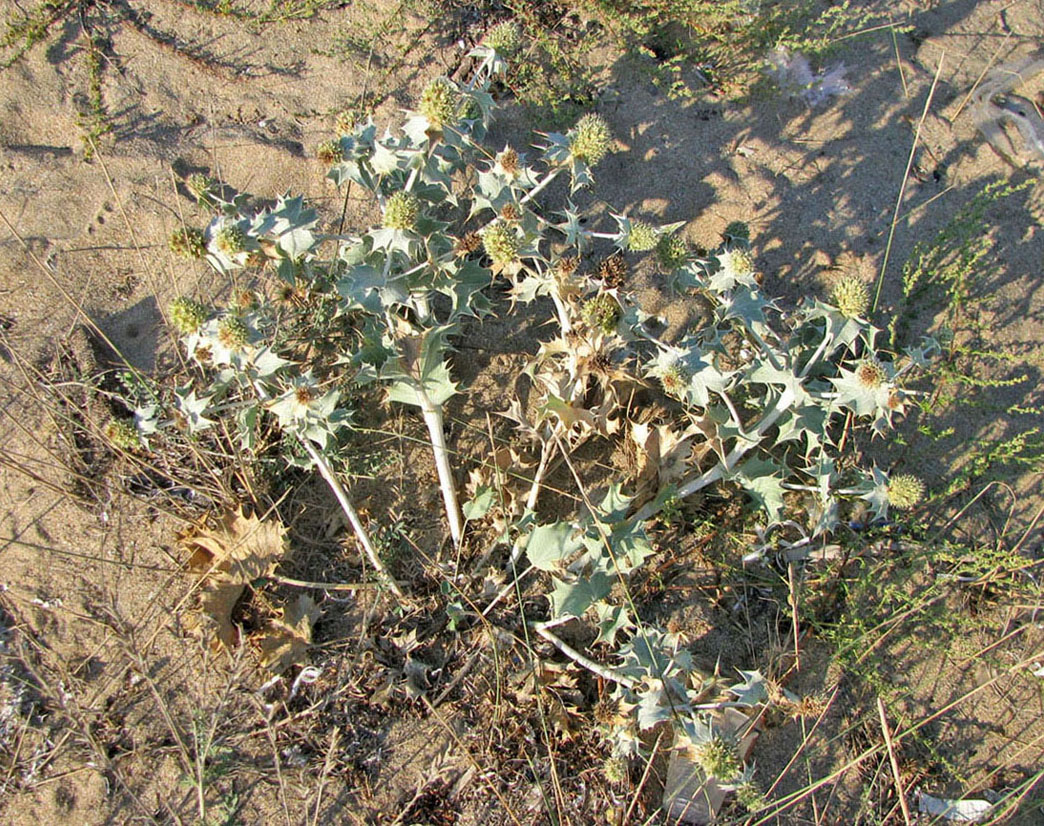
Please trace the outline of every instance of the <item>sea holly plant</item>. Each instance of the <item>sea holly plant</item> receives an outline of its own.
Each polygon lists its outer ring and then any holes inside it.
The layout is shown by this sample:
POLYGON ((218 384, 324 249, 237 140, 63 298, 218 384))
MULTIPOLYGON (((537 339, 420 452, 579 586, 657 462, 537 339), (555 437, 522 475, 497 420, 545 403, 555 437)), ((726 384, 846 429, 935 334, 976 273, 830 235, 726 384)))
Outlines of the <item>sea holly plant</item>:
MULTIPOLYGON (((472 502, 460 506, 445 407, 466 390, 453 378, 453 344, 466 324, 478 323, 495 308, 487 289, 497 279, 510 287, 508 311, 551 312, 545 336, 519 379, 529 381, 528 403, 514 398, 501 412, 512 420, 526 445, 510 447, 508 463, 534 470, 498 533, 512 548, 507 563, 516 580, 534 570, 546 581, 549 618, 528 626, 570 659, 614 684, 620 715, 612 727, 620 756, 637 747, 641 732, 666 721, 699 752, 714 736, 704 712, 728 705, 748 707, 762 701, 752 680, 723 692, 697 673, 680 639, 642 621, 631 593, 631 577, 654 552, 646 530, 649 519, 713 484, 731 484, 747 492, 765 536, 785 536, 790 549, 805 547, 839 527, 851 501, 883 520, 891 507, 911 507, 924 492, 916 478, 850 467, 844 451, 856 426, 881 436, 909 404, 903 382, 932 355, 933 341, 898 356, 878 348, 879 331, 867 321, 868 291, 858 281, 841 280, 828 301, 812 299, 790 313, 761 291, 746 225, 732 224, 715 250, 700 256, 691 251, 678 223, 577 204, 614 145, 608 124, 600 115, 585 115, 568 133, 540 135, 532 153, 482 145, 494 108, 489 85, 506 64, 494 42, 476 48, 470 81, 437 78, 427 85, 399 130, 380 132, 372 120, 355 124, 320 149, 334 184, 365 189, 381 213, 376 227, 324 235, 316 213, 298 197, 258 206, 242 195, 225 202, 214 187, 205 201, 217 213, 206 230, 180 234, 178 247, 238 280, 275 275, 268 296, 260 288, 222 312, 179 298, 169 313, 203 379, 179 389, 175 413, 189 430, 202 430, 231 414, 244 451, 262 414, 298 440, 335 494, 378 571, 384 571, 334 467, 341 434, 350 424, 343 388, 380 386, 387 402, 417 408, 425 420, 452 542, 460 547, 467 523, 480 521, 495 508, 491 488, 476 484, 472 502), (650 258, 674 290, 701 297, 706 317, 670 338, 625 289, 628 269, 650 258), (638 455, 636 474, 589 496, 571 460, 580 443, 621 439, 638 455), (569 464, 583 496, 580 512, 549 521, 538 514, 540 492, 556 461, 569 464), (597 626, 593 652, 578 651, 556 636, 556 626, 587 621, 597 626), (656 420, 633 420, 628 399, 651 392, 665 415, 656 420), (551 183, 568 178, 568 195, 551 200, 551 183)), ((739 764, 721 781, 740 783, 746 770, 739 764)), ((773 546, 765 540, 755 556, 767 555, 773 546)), ((453 622, 464 621, 460 602, 453 622)))

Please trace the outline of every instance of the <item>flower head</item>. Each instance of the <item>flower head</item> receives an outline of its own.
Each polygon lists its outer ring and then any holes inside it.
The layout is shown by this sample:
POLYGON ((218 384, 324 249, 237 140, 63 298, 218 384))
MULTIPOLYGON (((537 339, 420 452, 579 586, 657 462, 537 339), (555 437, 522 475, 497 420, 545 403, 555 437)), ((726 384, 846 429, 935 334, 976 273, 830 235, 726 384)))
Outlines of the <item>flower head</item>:
POLYGON ((204 233, 199 229, 188 227, 184 227, 173 231, 169 239, 169 247, 172 252, 182 257, 200 259, 206 255, 206 243, 204 233))
POLYGON ((888 503, 893 507, 900 509, 905 509, 913 507, 923 499, 925 492, 925 486, 921 480, 910 474, 900 474, 890 478, 887 489, 887 495, 888 503))
POLYGON ((239 316, 232 315, 224 317, 219 324, 217 332, 218 338, 222 345, 231 350, 241 349, 249 343, 249 329, 246 324, 239 316))
POLYGON ((867 285, 859 279, 853 276, 846 276, 837 282, 832 292, 833 301, 843 315, 849 318, 855 318, 864 316, 869 308, 870 299, 867 285))
POLYGON ((386 200, 383 223, 385 228, 404 230, 411 230, 415 228, 419 212, 419 202, 415 195, 400 190, 392 195, 386 200))
POLYGON ((105 426, 105 436, 113 446, 123 451, 132 452, 142 447, 140 435, 132 423, 121 419, 113 419, 105 426))
POLYGON ((658 240, 658 235, 654 227, 646 222, 642 221, 636 221, 631 224, 629 233, 626 239, 627 250, 638 252, 650 250, 657 246, 658 240))
POLYGON ((322 163, 328 165, 332 165, 340 162, 343 158, 343 150, 339 141, 333 140, 327 140, 319 144, 316 149, 316 158, 322 163))
POLYGON ((672 272, 683 266, 688 258, 688 248, 683 238, 676 235, 662 235, 658 241, 656 247, 656 253, 657 259, 665 271, 672 272))
POLYGON ((458 103, 458 93, 452 82, 445 78, 436 78, 427 85, 422 93, 418 109, 427 119, 432 126, 439 128, 455 120, 458 103))
POLYGON ((694 760, 703 769, 706 774, 722 781, 727 782, 739 775, 742 770, 742 764, 734 743, 720 735, 715 735, 708 740, 697 745, 694 750, 694 760))
POLYGON ((185 180, 185 185, 189 192, 196 198, 198 203, 202 205, 208 203, 211 197, 214 195, 217 183, 213 178, 202 173, 192 173, 185 180))
POLYGON ((188 335, 197 331, 206 321, 208 314, 206 307, 202 304, 186 297, 178 297, 170 303, 168 310, 171 325, 180 335, 188 335))
POLYGON ((505 21, 493 27, 486 36, 485 41, 486 45, 503 55, 510 54, 519 48, 521 41, 521 34, 518 25, 511 21, 505 21))
POLYGON ((665 393, 674 398, 681 399, 684 395, 689 384, 690 378, 684 368, 677 361, 662 371, 659 377, 660 381, 665 393))
POLYGON ((517 259, 521 245, 516 235, 504 223, 498 222, 489 226, 482 234, 483 247, 496 266, 503 267, 512 263, 517 259))
POLYGON ((218 250, 227 255, 232 256, 244 251, 246 244, 246 235, 238 225, 230 224, 221 228, 215 235, 215 244, 218 250))
POLYGON ((590 328, 599 330, 607 335, 614 333, 622 315, 620 304, 612 297, 604 292, 590 299, 583 305, 582 312, 583 319, 590 328))
POLYGON ((583 116, 569 133, 570 143, 570 152, 573 157, 593 167, 601 161, 608 153, 612 146, 612 136, 607 123, 602 117, 596 114, 588 114, 583 116))
POLYGON ((598 274, 608 288, 620 287, 627 275, 627 265, 624 256, 618 253, 614 253, 602 261, 599 266, 598 274))
POLYGON ((876 389, 882 385, 887 379, 887 375, 883 366, 880 362, 875 359, 867 359, 859 364, 856 373, 859 383, 867 389, 876 389))
POLYGON ((350 135, 354 130, 356 123, 356 118, 355 113, 350 110, 343 110, 336 115, 335 122, 335 129, 339 135, 350 135))

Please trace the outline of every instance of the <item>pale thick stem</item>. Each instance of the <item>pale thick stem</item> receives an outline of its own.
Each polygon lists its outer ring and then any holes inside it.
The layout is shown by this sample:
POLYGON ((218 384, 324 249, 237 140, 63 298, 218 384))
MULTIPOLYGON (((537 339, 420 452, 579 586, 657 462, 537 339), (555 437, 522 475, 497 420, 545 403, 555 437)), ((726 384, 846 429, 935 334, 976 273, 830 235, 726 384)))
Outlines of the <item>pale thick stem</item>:
POLYGON ((533 189, 519 202, 524 205, 534 198, 550 184, 564 169, 564 167, 560 167, 550 173, 533 189))
POLYGON ((534 511, 542 484, 542 480, 553 452, 552 442, 549 440, 542 445, 541 456, 539 462, 526 502, 526 510, 534 511))
POLYGON ((350 524, 367 557, 380 578, 384 581, 395 596, 405 600, 405 595, 395 580, 389 575, 372 544, 368 534, 351 500, 326 458, 306 439, 298 437, 314 462, 333 493, 350 524))
POLYGON ((573 648, 553 634, 548 628, 553 624, 558 624, 553 621, 550 623, 530 622, 530 627, 540 636, 550 643, 562 653, 581 666, 604 679, 621 684, 629 689, 633 689, 637 686, 637 682, 631 678, 618 673, 587 657, 573 648))
POLYGON ((451 535, 455 547, 460 545, 463 533, 463 523, 455 485, 449 461, 449 452, 446 446, 441 407, 434 404, 422 388, 418 388, 418 394, 424 419, 428 429, 451 535))
MULTIPOLYGON (((379 577, 397 598, 406 599, 404 594, 396 581, 389 575, 373 545, 366 530, 349 496, 325 456, 307 439, 307 438, 294 434, 316 465, 322 477, 332 491, 372 566, 379 577)), ((270 396, 260 382, 254 382, 254 387, 262 401, 270 401, 270 396)))
POLYGON ((563 301, 556 291, 552 291, 551 296, 556 309, 556 313, 564 336, 572 332, 572 328, 567 309, 563 301))

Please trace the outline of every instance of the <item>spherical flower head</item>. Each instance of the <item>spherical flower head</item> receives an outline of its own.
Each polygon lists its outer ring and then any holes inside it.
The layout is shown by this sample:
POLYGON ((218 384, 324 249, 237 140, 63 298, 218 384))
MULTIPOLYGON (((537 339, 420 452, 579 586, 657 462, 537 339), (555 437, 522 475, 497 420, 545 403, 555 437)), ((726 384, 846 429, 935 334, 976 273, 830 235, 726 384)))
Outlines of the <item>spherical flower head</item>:
POLYGON ((508 147, 497 155, 496 160, 502 171, 508 175, 513 175, 518 171, 519 163, 519 156, 516 150, 510 147, 508 147))
POLYGON ((338 135, 350 135, 354 130, 356 123, 356 118, 354 113, 350 110, 343 110, 336 115, 335 122, 335 128, 338 135))
POLYGON ((745 222, 739 221, 733 221, 727 225, 722 234, 725 241, 733 243, 749 243, 750 239, 750 228, 745 222))
POLYGON ((173 231, 169 239, 169 248, 175 254, 185 258, 202 259, 206 253, 206 244, 204 232, 196 228, 184 227, 173 231))
POLYGON ((219 323, 217 332, 219 341, 226 347, 231 350, 241 349, 249 343, 249 329, 243 320, 237 316, 228 316, 219 323))
POLYGON ((853 276, 846 276, 838 281, 834 287, 832 294, 833 302, 844 316, 851 318, 864 317, 869 308, 870 300, 868 287, 864 282, 853 276))
POLYGON ((765 796, 755 782, 749 780, 742 783, 735 788, 737 801, 749 812, 755 812, 765 807, 767 802, 765 796))
POLYGON ((105 436, 112 445, 122 451, 131 452, 138 450, 142 447, 140 435, 132 423, 118 419, 113 419, 105 426, 105 436))
POLYGON ((196 198, 198 202, 202 203, 206 201, 214 194, 217 184, 213 178, 202 173, 192 173, 185 181, 186 189, 196 198))
POLYGON ((401 230, 411 230, 415 228, 419 212, 419 203, 417 197, 405 191, 400 191, 391 195, 386 201, 383 222, 385 228, 401 230))
POLYGON ((627 265, 624 256, 618 253, 614 253, 602 261, 599 266, 598 275, 608 287, 613 288, 621 285, 627 276, 627 265))
POLYGON ((683 238, 676 235, 664 235, 657 241, 656 252, 657 259, 664 270, 668 272, 673 272, 681 267, 688 261, 688 248, 683 238))
POLYGON ((612 146, 612 136, 607 122, 600 116, 596 114, 587 114, 582 117, 570 133, 570 152, 573 157, 592 167, 599 163, 608 153, 612 146))
POLYGON ((580 262, 579 258, 574 256, 569 256, 558 259, 556 263, 555 268, 555 275, 561 280, 565 280, 571 277, 575 273, 579 266, 580 262))
POLYGON ((496 25, 490 30, 485 39, 485 44, 502 55, 508 55, 517 50, 521 43, 521 34, 518 25, 511 21, 507 21, 496 25))
POLYGON ((856 372, 859 383, 864 387, 871 390, 879 388, 887 379, 887 375, 885 370, 881 363, 875 359, 867 359, 860 363, 856 372))
POLYGON ((439 128, 454 121, 457 113, 458 103, 458 93, 452 82, 445 78, 436 78, 427 85, 422 93, 418 109, 427 119, 432 126, 439 128))
POLYGON ((207 320, 208 313, 206 307, 202 304, 186 297, 178 297, 171 302, 168 311, 171 325, 180 335, 188 335, 197 331, 207 320))
POLYGON ((326 165, 332 165, 340 162, 343 158, 343 150, 339 141, 333 140, 327 140, 319 144, 316 149, 316 158, 322 163, 326 165))
POLYGON ((674 398, 681 399, 684 395, 688 387, 690 378, 684 368, 680 365, 676 363, 666 368, 660 376, 660 381, 665 393, 674 398))
POLYGON ((659 239, 656 231, 653 226, 643 221, 637 221, 631 224, 630 231, 626 240, 628 250, 636 252, 647 251, 652 249, 657 246, 659 239))
POLYGON ((512 263, 517 259, 520 246, 519 238, 503 223, 495 223, 486 229, 482 236, 483 248, 494 264, 502 267, 512 263))
POLYGON ((240 227, 234 224, 229 224, 221 228, 215 235, 215 244, 218 250, 230 256, 235 255, 245 250, 246 246, 246 235, 240 227))
POLYGON ((607 294, 603 293, 590 299, 582 306, 582 318, 589 327, 610 335, 614 333, 622 316, 621 308, 617 301, 607 294))
POLYGON ((900 474, 890 478, 887 490, 887 498, 890 505, 898 509, 905 509, 913 507, 923 499, 925 492, 925 486, 919 478, 910 474, 900 474))
POLYGON ((737 776, 742 770, 742 763, 739 758, 734 744, 719 734, 696 746, 694 756, 695 761, 709 777, 714 777, 722 781, 727 782, 737 776))
POLYGON ((626 758, 615 756, 607 759, 603 765, 603 774, 607 782, 618 785, 624 783, 628 778, 628 764, 626 758))
POLYGON ((754 258, 746 248, 734 248, 727 250, 719 256, 722 269, 727 275, 733 278, 740 278, 748 276, 754 272, 754 258))

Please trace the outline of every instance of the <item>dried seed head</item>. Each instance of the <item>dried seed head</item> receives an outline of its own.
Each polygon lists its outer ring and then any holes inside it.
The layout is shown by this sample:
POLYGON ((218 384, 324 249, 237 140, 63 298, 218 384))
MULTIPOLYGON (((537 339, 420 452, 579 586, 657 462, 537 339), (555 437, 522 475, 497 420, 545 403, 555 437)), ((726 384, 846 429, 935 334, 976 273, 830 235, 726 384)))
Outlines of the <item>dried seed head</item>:
POLYGON ((617 718, 619 711, 619 707, 617 702, 608 698, 602 698, 595 703, 593 710, 594 719, 601 725, 611 725, 617 718))
POLYGON ((455 253, 458 257, 462 257, 472 253, 478 250, 482 244, 482 240, 477 232, 470 232, 455 240, 455 253))
POLYGON ((249 341, 249 329, 243 320, 237 316, 227 316, 218 324, 218 340, 227 348, 231 350, 243 349, 249 341))
POLYGON ((599 330, 609 336, 614 333, 622 316, 622 312, 619 304, 612 296, 602 293, 588 300, 583 306, 581 314, 584 321, 590 328, 599 330))
POLYGON ((883 367, 880 362, 874 359, 868 359, 861 362, 856 372, 859 383, 864 387, 868 389, 875 389, 881 386, 887 380, 887 375, 883 367))
POLYGON ((913 507, 923 499, 925 492, 925 487, 922 481, 915 476, 908 474, 900 474, 891 478, 887 488, 887 498, 890 505, 899 509, 905 509, 913 507))
POLYGON ((849 318, 863 317, 869 308, 870 298, 867 285, 855 276, 846 276, 839 280, 834 287, 832 294, 833 301, 843 315, 849 318))
POLYGON ((501 210, 500 217, 507 222, 513 222, 518 221, 521 217, 521 213, 515 205, 511 203, 506 203, 501 210))
POLYGON ((296 386, 294 393, 296 402, 301 405, 307 405, 313 401, 316 396, 313 388, 306 386, 296 386))
POLYGON ((132 423, 119 419, 113 419, 105 427, 105 436, 112 445, 120 450, 130 452, 136 451, 142 447, 140 435, 132 423))
POLYGON ((602 261, 599 267, 598 274, 608 288, 614 288, 622 285, 627 275, 627 265, 624 256, 619 253, 614 253, 602 261))
POLYGON ((386 200, 383 223, 385 228, 404 230, 411 230, 415 227, 419 211, 419 200, 409 192, 398 191, 392 195, 386 200))
POLYGON ((683 238, 676 235, 663 235, 659 240, 656 246, 656 256, 662 268, 668 272, 673 272, 683 266, 688 261, 688 248, 683 238))
POLYGON ((519 159, 518 153, 512 148, 508 147, 497 156, 497 162, 503 171, 509 175, 512 175, 518 171, 519 159))
POLYGON ((568 278, 575 273, 579 266, 579 258, 574 256, 559 258, 556 263, 555 270, 558 277, 562 279, 568 278))
POLYGON ((180 335, 186 335, 196 332, 206 321, 208 314, 206 307, 202 304, 185 297, 178 297, 170 303, 168 310, 171 325, 180 335))
POLYGON ((206 254, 206 243, 204 234, 200 229, 185 227, 173 231, 169 239, 169 247, 172 252, 182 257, 196 259, 202 259, 206 254))
POLYGON ((318 145, 316 151, 316 158, 322 163, 329 166, 340 162, 343 158, 343 150, 339 141, 333 140, 327 140, 318 145))
POLYGON ((502 267, 511 263, 517 259, 520 246, 519 238, 504 224, 498 222, 488 227, 482 234, 483 247, 495 265, 502 267))
POLYGON ((708 776, 714 777, 722 781, 727 782, 736 777, 742 770, 742 764, 733 743, 720 735, 715 735, 709 740, 698 745, 694 751, 695 762, 701 767, 708 776))
POLYGON ((427 85, 422 93, 418 109, 427 119, 432 126, 439 128, 455 120, 458 104, 458 93, 452 82, 445 78, 436 78, 427 85))
POLYGON ((654 227, 646 222, 642 221, 636 221, 631 224, 630 232, 626 240, 628 250, 638 252, 650 250, 656 247, 659 239, 656 231, 654 227))
POLYGON ((218 249, 227 255, 232 256, 244 251, 246 244, 246 235, 240 227, 234 224, 230 224, 223 227, 218 231, 215 237, 215 244, 218 249))
POLYGON ((580 119, 574 128, 569 134, 570 140, 570 151, 573 157, 593 167, 601 161, 608 153, 612 146, 612 137, 607 123, 601 116, 594 114, 587 114, 580 119))
POLYGON ((488 32, 485 38, 485 44, 502 55, 508 55, 517 50, 521 43, 521 34, 518 25, 511 21, 507 21, 496 25, 488 32))

